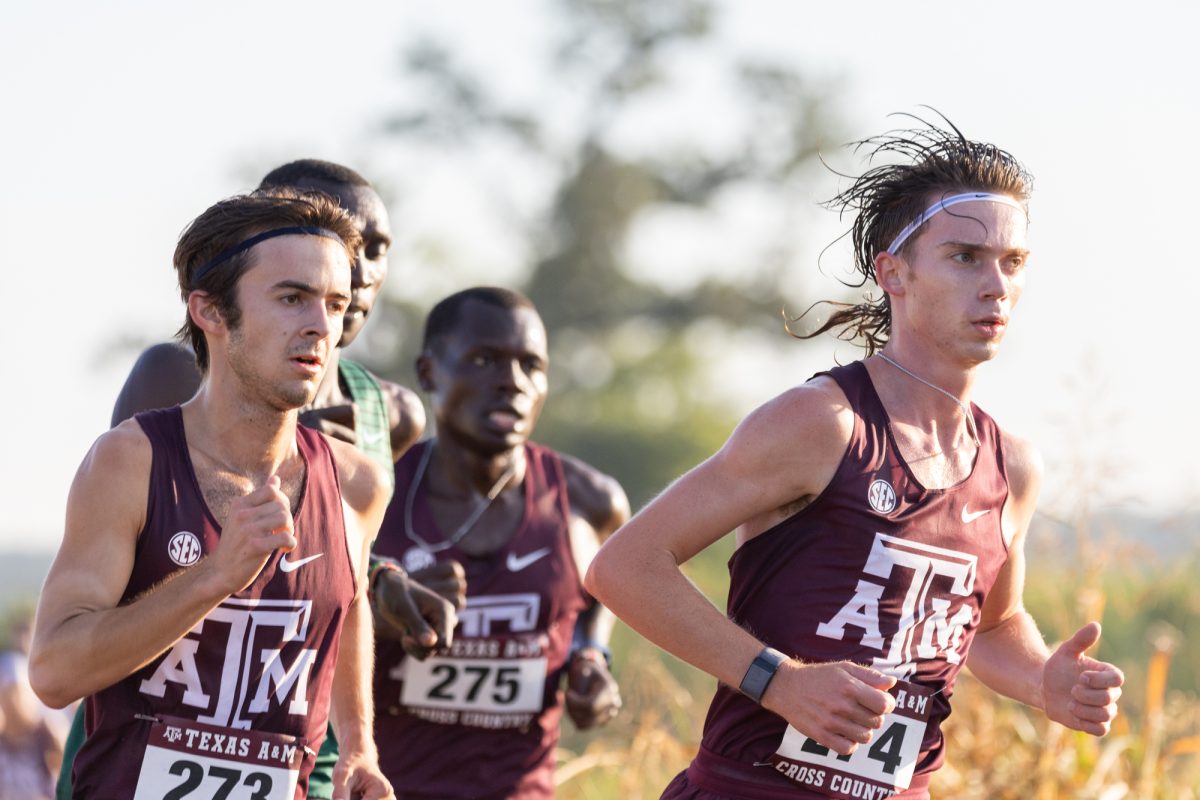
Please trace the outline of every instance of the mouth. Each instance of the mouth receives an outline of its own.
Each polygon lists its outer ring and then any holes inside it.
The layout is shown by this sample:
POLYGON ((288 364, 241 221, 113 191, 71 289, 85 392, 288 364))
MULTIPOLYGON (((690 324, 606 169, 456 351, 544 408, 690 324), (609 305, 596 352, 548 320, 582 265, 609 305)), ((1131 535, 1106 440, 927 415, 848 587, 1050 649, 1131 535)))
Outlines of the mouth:
POLYGON ((520 413, 517 409, 509 407, 503 407, 490 410, 485 418, 495 428, 507 432, 522 433, 528 428, 528 422, 524 414, 520 413))
POLYGON ((320 373, 324 365, 323 358, 314 354, 302 354, 293 356, 289 359, 292 363, 297 365, 302 371, 308 374, 315 375, 320 373))
POLYGON ((1001 315, 986 315, 972 321, 972 326, 989 338, 994 338, 1003 334, 1006 329, 1008 322, 1008 318, 1001 315))

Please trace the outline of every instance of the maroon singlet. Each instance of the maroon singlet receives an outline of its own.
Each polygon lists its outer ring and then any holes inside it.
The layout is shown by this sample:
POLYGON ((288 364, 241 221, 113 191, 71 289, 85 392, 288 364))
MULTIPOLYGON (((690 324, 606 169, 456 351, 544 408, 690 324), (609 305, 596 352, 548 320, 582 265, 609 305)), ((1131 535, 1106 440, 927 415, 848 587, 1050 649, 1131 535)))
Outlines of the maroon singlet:
MULTIPOLYGON (((320 434, 298 425, 297 443, 307 471, 294 521, 299 546, 285 557, 274 554, 250 587, 226 599, 167 652, 133 675, 86 699, 86 740, 74 763, 74 796, 91 800, 127 800, 146 791, 149 753, 166 758, 167 768, 154 785, 171 787, 177 797, 197 800, 232 779, 242 793, 273 798, 280 790, 277 780, 268 793, 267 767, 299 769, 295 799, 304 798, 308 772, 326 731, 332 682, 342 623, 355 592, 337 472, 329 447, 320 434), (279 735, 294 748, 263 741, 249 731, 279 735), (198 779, 205 781, 190 791, 185 785, 198 779), (194 724, 168 724, 167 718, 180 719, 194 724)), ((180 407, 142 413, 135 417, 151 442, 153 453, 146 521, 138 539, 133 570, 121 602, 126 604, 176 571, 192 566, 218 545, 221 531, 205 503, 189 455, 180 407)))
MULTIPOLYGON (((460 613, 451 654, 422 662, 406 657, 397 641, 378 640, 375 676, 375 736, 383 769, 402 800, 421 798, 548 798, 554 796, 553 767, 561 714, 561 683, 577 617, 587 601, 572 554, 568 532, 569 504, 561 460, 550 449, 526 443, 525 514, 509 544, 486 557, 471 556, 454 547, 430 554, 405 533, 404 508, 417 466, 430 441, 412 448, 396 465, 396 490, 374 547, 375 553, 397 558, 410 570, 452 558, 464 565, 467 581, 467 606, 460 613)), ((413 528, 420 538, 432 544, 446 541, 433 518, 422 481, 414 499, 413 528)))
MULTIPOLYGON (((980 619, 981 604, 1007 557, 1000 516, 1009 493, 999 429, 989 415, 972 407, 981 445, 970 476, 949 490, 926 490, 916 479, 896 446, 887 414, 861 361, 829 371, 856 414, 849 446, 830 484, 811 504, 739 548, 730 560, 729 617, 772 647, 807 661, 852 660, 935 691, 914 778, 907 791, 889 797, 925 798, 930 775, 944 760, 940 723, 950 712, 949 698, 980 619)), ((691 766, 668 787, 663 798, 795 799, 829 797, 781 776, 768 761, 781 742, 787 723, 728 686, 719 685, 707 716, 701 749, 691 766)), ((888 797, 860 787, 863 797, 888 797)))

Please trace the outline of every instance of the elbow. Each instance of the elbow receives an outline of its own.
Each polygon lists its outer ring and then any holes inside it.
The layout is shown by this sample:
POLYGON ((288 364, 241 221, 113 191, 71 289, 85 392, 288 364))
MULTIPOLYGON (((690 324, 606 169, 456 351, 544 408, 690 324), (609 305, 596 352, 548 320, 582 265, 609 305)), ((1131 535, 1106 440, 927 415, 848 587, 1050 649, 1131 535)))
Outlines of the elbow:
POLYGON ((62 709, 81 698, 75 692, 71 690, 69 682, 55 675, 53 669, 45 665, 31 660, 29 667, 29 683, 34 693, 44 705, 54 709, 62 709))
POLYGON ((592 560, 584 577, 584 586, 588 593, 603 605, 610 606, 613 568, 611 564, 611 558, 602 547, 600 551, 592 560))

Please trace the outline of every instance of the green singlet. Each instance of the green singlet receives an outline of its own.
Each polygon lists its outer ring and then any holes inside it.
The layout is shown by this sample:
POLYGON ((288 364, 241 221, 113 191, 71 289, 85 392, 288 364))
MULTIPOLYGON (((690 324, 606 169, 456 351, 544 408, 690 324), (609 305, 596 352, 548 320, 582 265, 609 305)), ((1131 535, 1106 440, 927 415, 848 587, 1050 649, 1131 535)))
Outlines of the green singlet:
MULTIPOLYGON (((356 447, 384 467, 392 489, 394 489, 394 468, 391 445, 391 432, 386 395, 377 379, 361 365, 342 356, 339 360, 339 375, 356 407, 356 447)), ((338 757, 338 746, 330 727, 309 779, 307 798, 311 800, 332 800, 332 773, 338 757)), ((72 770, 75 756, 85 740, 84 707, 80 703, 65 743, 63 761, 56 787, 56 800, 72 800, 72 770)))

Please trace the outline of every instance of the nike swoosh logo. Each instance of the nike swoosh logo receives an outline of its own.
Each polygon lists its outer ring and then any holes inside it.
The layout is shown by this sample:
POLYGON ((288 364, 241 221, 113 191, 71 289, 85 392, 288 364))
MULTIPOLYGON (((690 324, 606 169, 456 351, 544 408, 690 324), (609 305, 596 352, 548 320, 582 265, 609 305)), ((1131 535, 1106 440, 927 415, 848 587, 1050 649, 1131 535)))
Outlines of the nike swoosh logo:
POLYGON ((968 512, 968 508, 965 504, 962 511, 961 518, 963 523, 970 523, 979 518, 989 513, 992 509, 985 509, 974 512, 968 512))
POLYGON ((298 560, 294 561, 288 561, 288 554, 284 553, 281 557, 278 565, 280 570, 285 573, 289 573, 298 569, 302 566, 321 557, 324 553, 321 553, 298 560))
POLYGON ((519 557, 512 553, 509 553, 507 559, 507 567, 510 572, 519 572, 552 552, 550 547, 546 547, 519 557))
POLYGON ((363 431, 361 435, 365 443, 373 445, 380 442, 384 439, 385 433, 381 431, 363 431))

